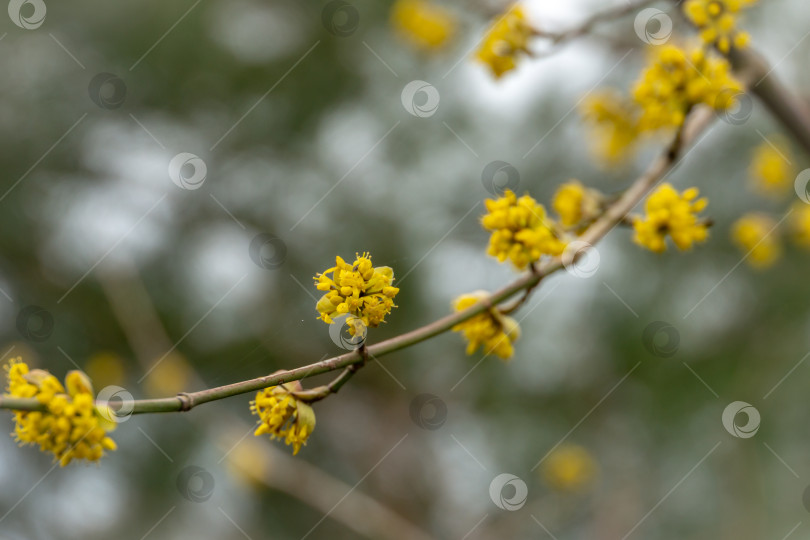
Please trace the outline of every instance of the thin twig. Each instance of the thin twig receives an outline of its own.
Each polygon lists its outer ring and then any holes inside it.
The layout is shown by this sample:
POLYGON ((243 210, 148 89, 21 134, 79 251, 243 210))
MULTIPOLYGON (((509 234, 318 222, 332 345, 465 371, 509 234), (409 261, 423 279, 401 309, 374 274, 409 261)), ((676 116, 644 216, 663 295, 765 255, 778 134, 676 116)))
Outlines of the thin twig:
MULTIPOLYGON (((273 445, 268 437, 262 437, 257 442, 265 453, 245 459, 236 449, 251 426, 233 410, 221 408, 208 415, 192 418, 199 426, 217 435, 216 440, 224 455, 220 461, 227 459, 250 478, 270 488, 289 494, 353 531, 370 539, 409 540, 429 540, 427 533, 388 507, 305 460, 297 459, 273 445), (333 503, 349 492, 352 496, 336 507, 333 503)), ((99 277, 112 309, 118 319, 131 346, 136 352, 136 357, 144 369, 152 367, 153 359, 172 345, 168 338, 135 266, 130 259, 120 259, 114 271, 101 272, 99 277)), ((202 386, 203 378, 190 364, 186 376, 192 386, 202 386)))
MULTIPOLYGON (((525 289, 523 295, 519 299, 509 306, 499 309, 500 313, 504 315, 509 315, 521 307, 530 297, 532 293, 540 283, 539 279, 535 284, 525 289)), ((538 274, 538 268, 536 263, 532 262, 529 267, 531 274, 536 275, 538 274)))
POLYGON ((325 385, 308 390, 293 392, 296 397, 310 403, 322 400, 332 394, 336 394, 344 384, 356 374, 368 362, 368 351, 364 343, 358 347, 357 351, 363 358, 361 362, 348 365, 335 379, 325 385))

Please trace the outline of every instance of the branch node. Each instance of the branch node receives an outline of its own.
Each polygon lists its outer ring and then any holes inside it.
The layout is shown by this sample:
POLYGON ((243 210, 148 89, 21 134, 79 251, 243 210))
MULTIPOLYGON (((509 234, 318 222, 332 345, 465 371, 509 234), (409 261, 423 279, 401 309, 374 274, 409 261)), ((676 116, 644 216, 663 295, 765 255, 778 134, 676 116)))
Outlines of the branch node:
POLYGON ((193 401, 191 397, 185 392, 179 392, 176 397, 180 402, 180 412, 186 412, 192 409, 193 405, 193 401))
POLYGON ((368 350, 364 341, 356 350, 362 361, 350 365, 349 368, 352 371, 357 371, 361 368, 367 363, 369 355, 368 350))

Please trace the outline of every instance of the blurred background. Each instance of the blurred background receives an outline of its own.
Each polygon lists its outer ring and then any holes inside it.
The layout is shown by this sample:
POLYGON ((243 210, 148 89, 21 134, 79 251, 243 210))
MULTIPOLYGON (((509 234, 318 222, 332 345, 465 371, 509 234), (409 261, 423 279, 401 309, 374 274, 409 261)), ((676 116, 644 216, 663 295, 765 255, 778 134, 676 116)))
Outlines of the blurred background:
MULTIPOLYGON (((197 1, 92 3, 10 2, 9 17, 0 17, 0 123, 4 180, 0 189, 0 353, 62 376, 78 366, 92 376, 96 389, 118 384, 139 398, 203 389, 306 364, 341 353, 316 315, 312 275, 357 252, 370 251, 375 264, 393 266, 401 292, 388 322, 368 335, 372 344, 448 314, 453 297, 477 289, 496 290, 517 274, 484 254, 488 235, 478 225, 484 200, 506 184, 547 203, 556 186, 572 177, 608 193, 625 188, 656 154, 655 142, 622 165, 604 166, 594 158, 577 106, 585 93, 607 85, 627 91, 644 63, 646 45, 633 28, 635 14, 595 27, 595 35, 556 47, 537 39, 534 57, 497 81, 472 55, 502 3, 441 3, 453 26, 441 47, 423 47, 392 19, 390 2, 197 1)), ((656 255, 632 245, 630 230, 618 229, 598 246, 598 270, 585 279, 561 272, 546 281, 517 315, 524 331, 511 362, 465 355, 462 337, 451 333, 374 361, 336 395, 315 405, 318 427, 298 457, 280 443, 253 437, 248 394, 201 406, 188 413, 133 416, 112 434, 120 448, 97 463, 55 467, 49 456, 0 436, 0 538, 99 538, 452 538, 667 539, 810 538, 810 476, 806 392, 810 348, 806 252, 786 244, 781 259, 765 270, 751 269, 728 236, 734 219, 753 209, 781 219, 796 196, 762 198, 749 189, 751 151, 781 131, 758 102, 741 116, 720 119, 667 179, 680 189, 696 184, 710 200, 711 239, 691 252, 656 255), (754 408, 738 421, 723 426, 724 409, 754 408)), ((752 9, 743 23, 786 84, 801 94, 808 84, 806 27, 799 0, 772 0, 752 9)), ((566 30, 608 5, 602 2, 533 0, 524 3, 534 25, 545 30, 566 30)), ((654 5, 671 15, 677 35, 692 32, 669 2, 654 5)), ((790 165, 801 171, 808 161, 795 146, 790 165)), ((12 416, 2 413, 1 430, 12 432, 12 416)))

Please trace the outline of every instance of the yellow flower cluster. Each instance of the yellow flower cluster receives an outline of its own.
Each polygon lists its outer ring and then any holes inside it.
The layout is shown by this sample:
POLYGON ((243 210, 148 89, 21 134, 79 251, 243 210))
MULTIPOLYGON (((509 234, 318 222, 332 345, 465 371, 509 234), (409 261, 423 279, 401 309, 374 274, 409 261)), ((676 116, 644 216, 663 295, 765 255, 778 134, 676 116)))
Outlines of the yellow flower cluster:
POLYGON ((560 255, 566 245, 558 238, 554 228, 554 223, 547 217, 545 208, 529 195, 525 195, 519 198, 510 190, 506 190, 503 196, 497 199, 487 199, 485 203, 488 213, 482 217, 481 223, 484 228, 492 232, 489 242, 488 254, 495 257, 501 262, 508 259, 521 271, 544 255, 560 255))
POLYGON ((776 231, 777 223, 767 215, 755 213, 749 213, 737 220, 732 227, 732 238, 735 243, 747 256, 746 260, 753 268, 762 269, 770 267, 778 260, 781 255, 782 249, 779 236, 776 231))
POLYGON ((297 398, 292 393, 303 390, 299 381, 266 388, 257 392, 255 400, 251 402, 251 412, 259 416, 259 425, 254 432, 255 437, 268 433, 273 439, 284 440, 287 445, 292 445, 294 455, 300 451, 301 446, 306 444, 315 427, 316 421, 314 412, 311 406, 297 398))
POLYGON ((649 195, 645 203, 645 217, 634 217, 633 226, 635 231, 634 240, 637 244, 659 253, 666 250, 666 235, 670 236, 679 250, 688 250, 695 243, 705 241, 708 236, 707 224, 696 215, 706 207, 708 201, 704 198, 697 199, 699 192, 697 188, 690 188, 679 194, 669 183, 662 183, 653 193, 649 195))
POLYGON ((782 196, 791 191, 796 173, 790 159, 791 153, 790 148, 786 141, 772 136, 771 141, 762 143, 755 149, 749 170, 753 185, 755 190, 764 195, 782 196))
MULTIPOLYGON (((320 314, 319 318, 331 325, 335 316, 348 314, 360 320, 365 327, 375 327, 384 322, 385 317, 395 305, 393 300, 400 290, 391 285, 394 279, 391 267, 373 267, 370 255, 364 252, 362 255, 356 253, 356 260, 351 264, 344 261, 340 256, 336 256, 336 266, 316 275, 314 279, 318 290, 326 292, 317 303, 316 308, 320 314)), ((351 325, 350 332, 355 327, 351 325)))
POLYGON ((731 76, 729 64, 725 59, 710 56, 700 47, 688 51, 673 45, 664 45, 653 49, 653 60, 634 87, 634 98, 641 107, 640 129, 644 131, 652 131, 664 128, 681 126, 690 110, 696 105, 705 104, 719 111, 730 109, 735 103, 734 96, 742 91, 742 85, 731 76))
POLYGON ((554 489, 565 492, 574 492, 581 491, 593 483, 598 471, 597 463, 586 449, 577 445, 565 445, 553 451, 544 461, 541 471, 547 484, 554 489))
POLYGON ((7 366, 8 376, 7 394, 11 396, 22 398, 35 398, 46 407, 44 411, 14 411, 15 428, 14 436, 22 444, 37 444, 42 451, 52 453, 61 466, 65 466, 75 459, 97 461, 103 456, 105 450, 116 450, 115 442, 107 436, 107 431, 113 429, 115 424, 104 420, 95 406, 93 391, 89 380, 81 371, 70 371, 65 380, 67 391, 57 378, 44 370, 32 370, 17 357, 7 366))
POLYGON ((591 148, 598 159, 608 165, 615 165, 620 163, 630 156, 640 134, 639 119, 639 109, 635 103, 623 97, 619 92, 609 89, 595 92, 589 95, 584 99, 580 108, 580 113, 583 117, 593 128, 591 139, 591 148))
POLYGON ((792 240, 797 246, 805 249, 810 248, 810 205, 798 201, 792 207, 788 216, 787 226, 783 227, 772 217, 764 213, 754 212, 745 214, 734 223, 731 230, 731 239, 745 256, 746 263, 756 269, 762 270, 771 267, 780 259, 783 252, 783 244, 786 239, 792 240))
POLYGON ((426 51, 441 49, 455 33, 456 25, 456 20, 454 16, 444 9, 424 0, 397 0, 392 7, 391 14, 391 22, 398 33, 415 46, 426 51))
MULTIPOLYGON (((501 313, 497 308, 492 308, 454 326, 451 330, 462 333, 467 342, 466 354, 473 354, 479 347, 483 347, 485 355, 494 354, 505 360, 511 358, 514 352, 513 344, 520 336, 520 327, 514 319, 501 313)), ((462 295, 454 301, 454 309, 458 312, 468 308, 487 296, 486 291, 479 291, 462 295)))
POLYGON ((559 217, 561 225, 566 228, 572 228, 597 216, 600 210, 602 195, 595 190, 587 188, 577 181, 573 180, 561 185, 554 194, 552 201, 552 207, 559 217))
POLYGON ((684 5, 684 11, 687 17, 699 30, 701 38, 706 44, 716 46, 722 53, 728 53, 732 47, 741 48, 745 47, 749 40, 748 34, 737 30, 737 18, 742 10, 756 3, 759 0, 688 0, 684 5))
POLYGON ((516 67, 518 58, 523 54, 529 54, 528 42, 534 32, 527 20, 522 6, 514 5, 500 16, 484 38, 482 43, 476 53, 476 58, 481 62, 489 67, 495 78, 499 78, 516 67))

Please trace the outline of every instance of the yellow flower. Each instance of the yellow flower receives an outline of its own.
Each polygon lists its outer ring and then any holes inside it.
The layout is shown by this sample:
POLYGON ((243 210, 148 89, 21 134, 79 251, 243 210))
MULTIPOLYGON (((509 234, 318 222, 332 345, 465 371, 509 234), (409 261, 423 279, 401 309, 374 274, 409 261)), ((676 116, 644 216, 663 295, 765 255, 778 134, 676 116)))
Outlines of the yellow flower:
POLYGON ((516 67, 518 58, 523 54, 529 54, 528 43, 534 31, 527 21, 523 7, 514 5, 497 19, 485 37, 476 53, 476 58, 490 68, 495 78, 499 78, 516 67))
POLYGON ((681 126, 690 110, 701 103, 720 111, 727 110, 735 104, 735 96, 743 91, 742 86, 731 76, 729 64, 725 59, 710 56, 700 47, 688 51, 673 45, 663 45, 652 49, 653 59, 651 65, 643 72, 634 89, 634 98, 641 107, 640 129, 647 131, 681 126))
POLYGON ((508 259, 520 270, 525 269, 527 265, 536 261, 543 255, 560 255, 566 246, 557 237, 553 229, 554 223, 546 215, 545 208, 527 194, 519 198, 510 190, 506 190, 500 199, 487 199, 485 203, 488 213, 481 218, 482 226, 492 232, 487 253, 502 262, 508 259))
POLYGON ((744 9, 756 3, 759 0, 688 0, 684 5, 684 11, 687 17, 699 30, 701 38, 706 44, 716 46, 722 53, 728 53, 732 46, 739 48, 745 47, 749 40, 748 34, 737 30, 737 23, 738 13, 744 9))
POLYGON ((21 445, 36 444, 43 451, 52 453, 61 466, 68 465, 74 458, 97 462, 104 454, 104 450, 116 450, 115 442, 105 434, 114 428, 114 424, 105 421, 95 405, 92 387, 86 375, 78 371, 72 371, 67 374, 65 381, 66 390, 56 377, 43 370, 31 370, 17 357, 6 367, 8 374, 7 394, 15 397, 35 398, 46 407, 44 411, 14 411, 15 428, 13 434, 21 445))
POLYGON ((295 397, 294 393, 302 390, 301 382, 295 381, 290 383, 270 387, 259 391, 250 406, 252 413, 259 416, 259 425, 254 432, 255 437, 267 433, 274 439, 284 440, 287 445, 293 445, 293 455, 298 453, 302 445, 306 445, 308 439, 315 427, 316 421, 314 413, 311 406, 295 397))
MULTIPOLYGON (((471 356, 479 347, 483 347, 485 355, 494 354, 505 360, 511 358, 514 352, 513 344, 520 336, 520 328, 517 322, 512 318, 501 314, 495 307, 454 326, 451 330, 461 332, 468 343, 466 353, 471 356)), ((454 308, 457 312, 468 308, 487 296, 486 291, 476 291, 476 292, 459 296, 454 302, 454 308)))
POLYGON ((570 492, 580 491, 592 483, 598 472, 597 464, 586 449, 577 445, 566 445, 556 449, 544 460, 541 472, 546 482, 554 489, 570 492))
POLYGON ((561 185, 554 194, 552 201, 552 206, 560 218, 561 224, 565 227, 573 227, 593 218, 599 213, 600 207, 601 195, 593 189, 588 189, 575 179, 561 185))
POLYGON ((591 125, 592 131, 590 139, 592 149, 598 159, 609 165, 616 165, 627 159, 632 153, 640 136, 639 121, 640 109, 636 103, 621 96, 618 92, 610 90, 604 90, 592 93, 585 98, 580 108, 580 112, 584 119, 591 125))
POLYGON ((173 395, 182 391, 188 387, 193 374, 193 368, 182 354, 176 351, 172 351, 168 355, 164 355, 161 359, 155 358, 153 367, 148 373, 145 380, 143 381, 144 387, 148 395, 153 396, 173 395))
POLYGON ((126 376, 126 368, 122 358, 110 352, 98 352, 90 357, 86 363, 84 369, 90 379, 95 382, 97 386, 104 387, 113 385, 120 386, 124 383, 126 376))
POLYGON ((782 196, 791 191, 796 173, 790 162, 791 151, 786 141, 776 138, 772 138, 772 142, 764 142, 755 149, 752 161, 749 169, 754 188, 760 193, 767 195, 782 196))
POLYGON ((397 0, 391 9, 391 21, 393 26, 404 38, 417 47, 426 50, 435 50, 444 46, 456 31, 456 20, 454 16, 444 9, 429 2, 420 0, 397 0))
POLYGON ((793 234, 794 241, 801 246, 806 248, 810 247, 810 205, 800 202, 793 205, 793 210, 790 216, 790 227, 793 234))
POLYGON ((705 241, 708 236, 707 224, 696 215, 706 207, 708 201, 704 198, 697 199, 699 192, 697 188, 690 188, 679 194, 669 183, 662 183, 653 193, 649 195, 645 203, 645 210, 646 214, 643 218, 637 217, 632 221, 635 231, 634 242, 655 252, 664 252, 666 248, 665 238, 668 233, 679 250, 689 250, 694 243, 705 241))
POLYGON ((264 485, 273 467, 278 461, 275 456, 271 456, 264 447, 263 441, 256 439, 246 439, 234 446, 232 441, 243 437, 241 432, 232 431, 221 434, 222 446, 226 448, 231 448, 227 456, 227 464, 231 474, 246 483, 258 488, 264 485))
MULTIPOLYGON (((366 327, 376 327, 383 322, 386 315, 396 306, 393 300, 400 290, 391 285, 394 279, 391 267, 373 267, 369 253, 357 254, 353 264, 346 263, 340 256, 336 256, 336 265, 315 276, 315 283, 318 290, 326 292, 317 303, 316 308, 320 314, 319 318, 331 325, 335 316, 348 314, 366 327)), ((350 331, 353 336, 355 325, 350 325, 350 331)))
POLYGON ((743 216, 734 223, 732 229, 732 239, 746 256, 747 263, 756 269, 764 269, 770 267, 779 259, 782 250, 778 235, 776 233, 777 223, 767 215, 755 213, 750 213, 743 216))

